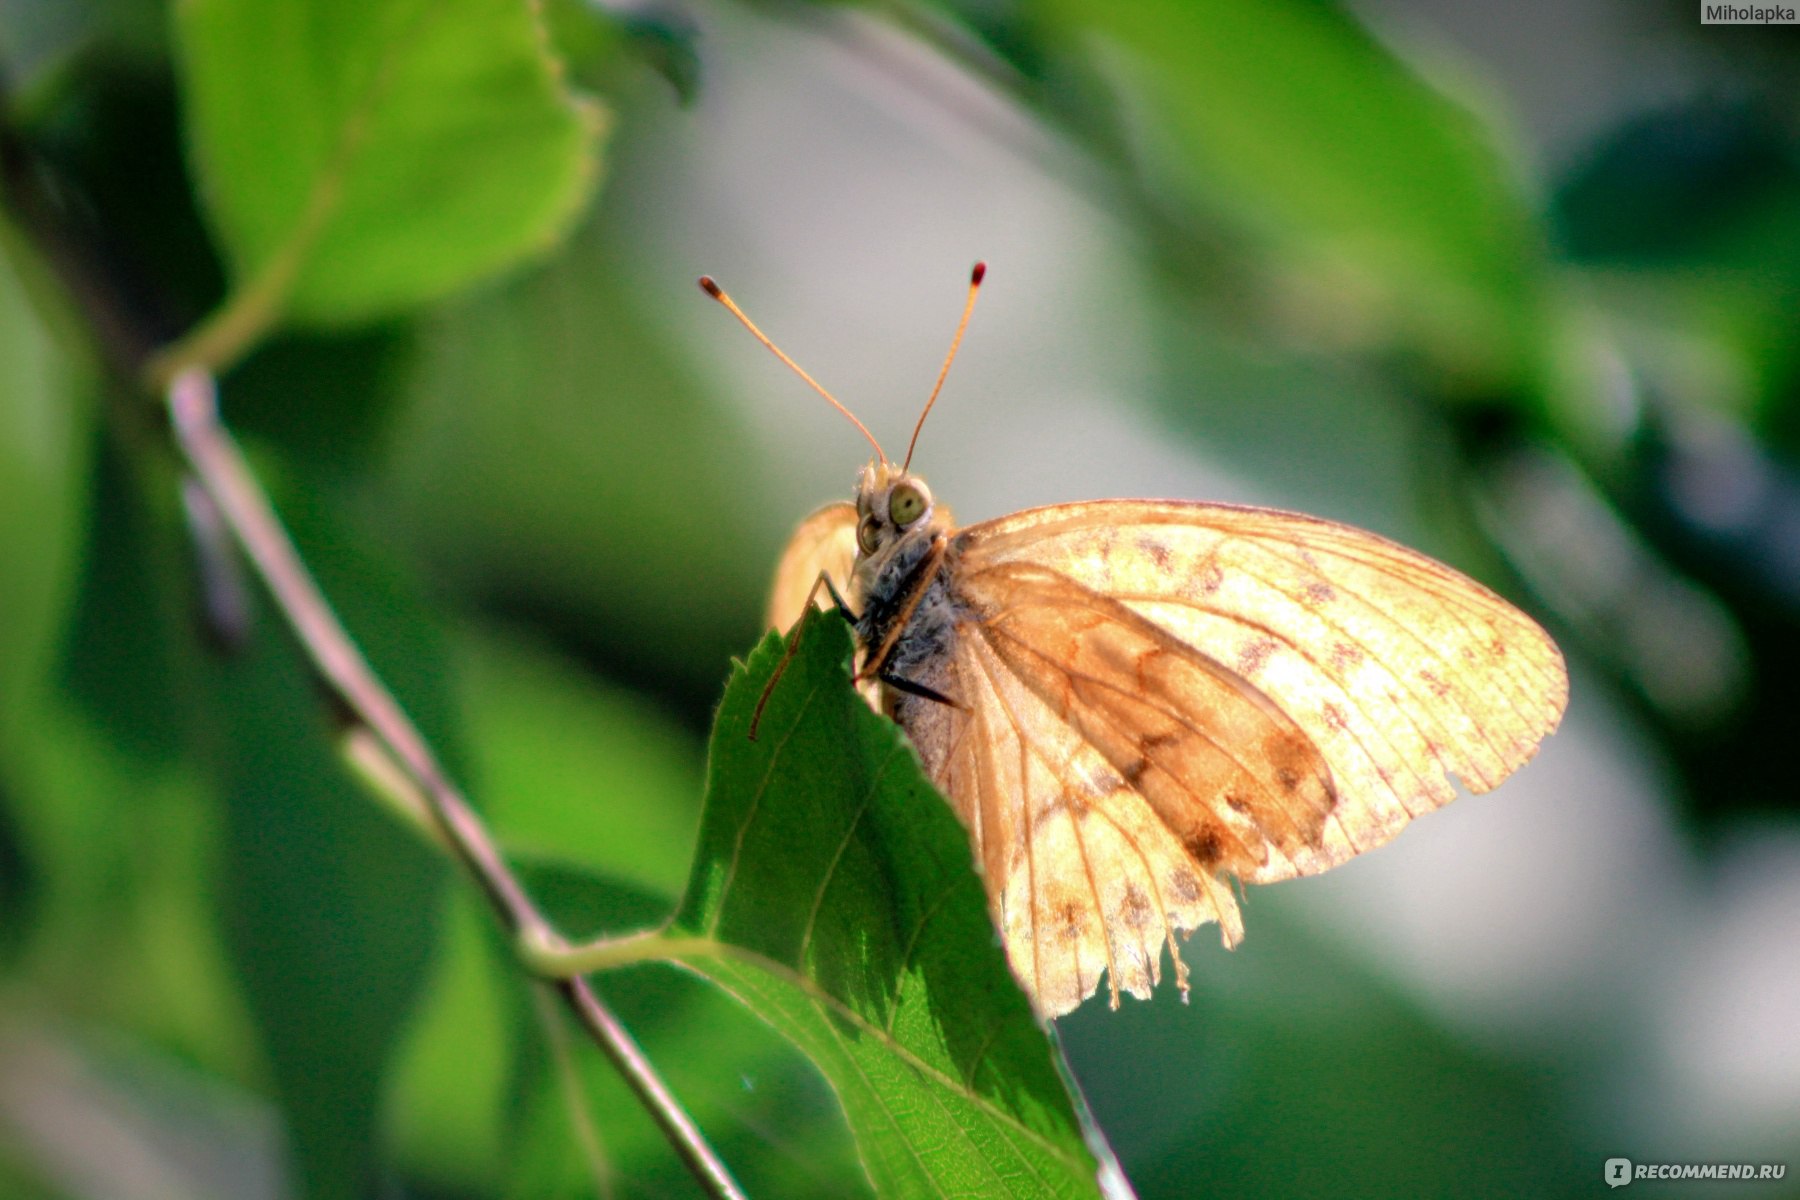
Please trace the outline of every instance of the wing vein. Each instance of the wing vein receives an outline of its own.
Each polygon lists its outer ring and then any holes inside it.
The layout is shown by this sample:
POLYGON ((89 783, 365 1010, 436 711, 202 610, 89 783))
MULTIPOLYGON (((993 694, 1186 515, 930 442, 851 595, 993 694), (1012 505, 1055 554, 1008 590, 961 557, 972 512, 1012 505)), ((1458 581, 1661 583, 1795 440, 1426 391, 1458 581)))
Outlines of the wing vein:
MULTIPOLYGON (((1051 664, 1072 679, 1079 679, 1093 686, 1129 698, 1150 708, 1208 744, 1247 777, 1263 796, 1285 815, 1297 830, 1305 829, 1305 823, 1296 816, 1287 798, 1279 795, 1265 784, 1232 747, 1192 720, 1178 707, 1157 703, 1154 694, 1137 695, 1098 676, 1058 664, 1051 664)), ((1048 658, 1014 635, 1004 634, 1021 652, 1046 663, 1051 662, 1048 658)), ((1158 761, 1164 773, 1179 781, 1179 774, 1158 761)), ((1114 723, 1112 727, 1129 736, 1129 731, 1114 723)), ((1048 704, 1050 699, 1032 688, 1033 692, 1048 704)), ((1027 687, 1032 687, 1029 677, 1019 676, 1027 687)), ((985 636, 991 627, 984 624, 982 629, 985 636)), ((1292 716, 1281 711, 1291 722, 1292 716)), ((1121 764, 1111 764, 1117 769, 1121 764)))

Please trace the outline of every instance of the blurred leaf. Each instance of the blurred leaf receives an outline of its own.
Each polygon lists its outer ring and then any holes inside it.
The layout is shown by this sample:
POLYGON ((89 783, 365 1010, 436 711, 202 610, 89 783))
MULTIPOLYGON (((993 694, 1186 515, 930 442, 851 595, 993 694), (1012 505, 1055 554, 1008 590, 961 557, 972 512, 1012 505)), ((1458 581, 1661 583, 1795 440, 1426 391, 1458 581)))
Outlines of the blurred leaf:
POLYGON ((33 739, 7 762, 21 841, 40 886, 34 896, 30 944, 17 979, 58 1019, 99 1022, 157 1043, 189 1063, 234 1080, 260 1082, 250 1068, 254 1039, 216 927, 218 819, 188 764, 162 769, 124 751, 67 702, 51 698, 32 710, 33 739))
POLYGON ((511 853, 569 862, 672 899, 678 894, 691 859, 701 780, 698 746, 651 710, 644 700, 606 689, 551 654, 499 638, 465 639, 462 695, 473 760, 472 787, 482 798, 491 824, 511 853))
MULTIPOLYGON (((219 666, 214 691, 219 732, 218 765, 225 806, 224 919, 236 966, 258 1023, 288 1123, 291 1150, 310 1197, 365 1195, 377 1177, 377 1113, 383 1078, 426 975, 440 912, 441 861, 408 830, 385 814, 352 784, 332 751, 334 735, 312 674, 275 623, 240 660, 219 666)), ((319 492, 295 490, 281 506, 298 543, 358 644, 436 746, 455 762, 443 646, 432 618, 377 552, 331 519, 319 492)))
POLYGON ((239 437, 279 444, 283 458, 317 479, 353 481, 364 477, 381 450, 413 365, 414 340, 410 324, 394 321, 349 330, 288 332, 269 339, 230 373, 225 390, 226 418, 239 437))
POLYGON ((594 187, 602 111, 565 91, 534 7, 516 0, 369 0, 321 5, 299 0, 193 0, 176 8, 191 157, 231 267, 238 300, 249 293, 304 322, 348 322, 390 313, 438 296, 544 249, 568 227, 594 187))
MULTIPOLYGON (((391 485, 373 499, 370 517, 397 525, 441 575, 511 617, 519 617, 598 658, 609 677, 637 686, 703 727, 717 696, 720 666, 753 630, 769 563, 757 553, 762 482, 739 425, 706 391, 676 345, 657 326, 650 302, 623 269, 629 258, 607 235, 604 212, 547 268, 439 311, 420 334, 420 369, 392 437, 391 485)), ((662 277, 651 294, 703 303, 688 278, 662 277)), ((615 190, 601 205, 624 202, 615 190)))
POLYGON ((568 67, 571 76, 580 86, 612 96, 622 85, 621 67, 646 67, 662 78, 683 105, 691 103, 698 94, 703 69, 698 51, 699 29, 693 18, 670 7, 603 5, 587 0, 546 0, 542 11, 553 42, 568 67))
MULTIPOLYGON (((605 1159, 631 1194, 663 1196, 698 1193, 661 1132, 604 1057, 550 1005, 576 1071, 585 1116, 572 1115, 567 1085, 520 971, 489 917, 464 893, 452 895, 451 918, 425 1001, 412 1022, 387 1096, 387 1118, 410 1176, 440 1184, 527 1197, 592 1194, 592 1171, 576 1121, 591 1119, 605 1159)), ((862 1193, 868 1188, 840 1109, 815 1069, 782 1037, 715 988, 666 965, 648 965, 606 976, 604 995, 751 1195, 841 1197, 862 1193)), ((622 912, 638 904, 609 902, 603 882, 583 889, 591 911, 622 912)), ((532 891, 545 900, 535 876, 532 891)))
POLYGON ((345 1197, 364 1194, 376 1177, 375 1113, 382 1077, 400 1026, 421 985, 431 941, 436 865, 410 835, 375 810, 336 769, 329 749, 331 732, 310 704, 309 677, 287 650, 263 642, 252 660, 236 666, 220 691, 227 712, 225 919, 233 956, 258 1024, 288 1122, 290 1148, 309 1197, 345 1197))
MULTIPOLYGON (((659 963, 608 974, 600 985, 605 999, 633 1032, 670 1087, 751 1196, 837 1200, 869 1194, 869 1184, 836 1098, 816 1069, 783 1037, 729 996, 685 971, 659 963)), ((572 1032, 572 1047, 583 1093, 593 1117, 602 1154, 618 1175, 623 1194, 661 1197, 702 1195, 661 1134, 604 1057, 572 1032)), ((537 1087, 521 1126, 509 1196, 592 1195, 591 1172, 576 1147, 567 1103, 548 1061, 534 1066, 537 1087)))
POLYGON ((682 104, 692 104, 698 95, 702 77, 702 63, 697 48, 698 32, 691 22, 671 11, 624 15, 622 21, 628 44, 634 53, 669 84, 682 104))
POLYGON ((21 964, 21 1008, 34 1000, 63 1019, 97 1021, 161 1045, 186 1061, 234 1078, 245 1078, 251 1040, 215 928, 217 821, 188 757, 199 709, 194 696, 197 644, 183 602, 182 567, 168 497, 141 485, 170 479, 155 469, 133 473, 113 438, 95 438, 94 471, 75 470, 74 482, 88 488, 79 589, 68 596, 45 643, 56 665, 43 686, 26 686, 7 696, 21 736, 0 739, 0 764, 22 851, 36 882, 27 952, 21 964))
POLYGON ((89 247, 88 252, 110 268, 107 278, 132 318, 98 332, 113 352, 134 356, 180 332, 217 303, 225 288, 224 272, 182 161, 181 99, 164 53, 140 60, 96 52, 78 55, 70 62, 64 83, 48 89, 29 121, 28 136, 47 169, 54 171, 52 200, 68 236, 89 247))
POLYGON ((782 641, 771 633, 730 683, 714 729, 701 837, 688 892, 667 936, 679 960, 720 984, 801 1047, 835 1087, 879 1195, 1097 1196, 1097 1167, 1058 1068, 1057 1055, 1007 968, 961 824, 929 784, 897 726, 873 713, 848 684, 849 632, 834 619, 813 622, 768 703, 756 742, 747 737, 749 718, 782 653, 782 641))
POLYGON ((88 465, 92 449, 88 408, 79 395, 86 388, 31 306, 23 281, 12 270, 6 229, 0 228, 0 565, 0 741, 14 736, 17 705, 39 685, 54 656, 56 634, 78 569, 88 465))
POLYGON ((1611 130, 1571 169, 1554 198, 1564 245, 1570 257, 1588 262, 1625 261, 1653 264, 1704 262, 1716 256, 1721 241, 1776 194, 1793 191, 1798 168, 1780 117, 1739 97, 1730 101, 1709 92, 1685 104, 1644 113, 1611 130))
POLYGON ((1591 1150, 1553 1101, 1554 1082, 1526 1060, 1473 1048, 1424 1016, 1390 981, 1293 913, 1292 897, 1275 890, 1259 906, 1254 934, 1234 952, 1196 942, 1187 948, 1194 986, 1191 1005, 1129 1004, 1114 1014, 1089 1006, 1058 1022, 1065 1051, 1142 1196, 1254 1196, 1271 1200, 1317 1196, 1546 1196, 1566 1193, 1569 1180, 1582 1180, 1591 1150), (1121 1058, 1138 1065, 1129 1075, 1116 1069, 1121 1058))
POLYGON ((1247 5, 1222 0, 1157 0, 1129 5, 1095 0, 1044 0, 1038 9, 1064 48, 1087 57, 1114 96, 1129 156, 1159 201, 1224 220, 1264 242, 1263 265, 1284 317, 1328 338, 1417 353, 1465 389, 1507 389, 1533 381, 1545 281, 1542 248, 1517 182, 1496 151, 1493 135, 1474 114, 1431 87, 1337 6, 1303 0, 1247 5))
POLYGON ((0 59, 10 89, 18 94, 51 85, 59 70, 84 53, 99 48, 115 57, 156 58, 166 52, 167 23, 163 5, 153 0, 8 0, 0 5, 0 59))
POLYGON ((1570 173, 1557 193, 1557 214, 1569 253, 1587 266, 1591 292, 1605 304, 1620 341, 1652 397, 1755 425, 1775 443, 1800 448, 1800 343, 1793 337, 1793 314, 1800 301, 1800 141, 1771 103, 1707 96, 1639 116, 1608 133, 1570 173))
POLYGON ((491 952, 493 918, 469 893, 458 891, 449 896, 448 916, 423 1001, 414 1015, 387 1081, 386 1120, 400 1154, 421 1177, 492 1192, 506 1178, 504 1148, 510 1093, 511 1055, 518 997, 528 983, 513 964, 491 952))
POLYGON ((146 497, 116 436, 97 438, 90 520, 80 583, 69 614, 61 684, 113 745, 152 764, 167 765, 182 757, 196 712, 187 671, 192 647, 175 633, 180 619, 182 559, 169 526, 171 496, 146 497))

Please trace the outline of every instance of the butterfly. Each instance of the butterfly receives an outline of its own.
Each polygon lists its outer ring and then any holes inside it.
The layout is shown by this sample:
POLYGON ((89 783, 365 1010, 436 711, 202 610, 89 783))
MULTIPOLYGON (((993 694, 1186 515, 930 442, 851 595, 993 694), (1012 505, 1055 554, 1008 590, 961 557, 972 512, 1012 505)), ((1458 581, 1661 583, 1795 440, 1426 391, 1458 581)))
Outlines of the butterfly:
POLYGON ((1569 690, 1562 656, 1548 635, 1519 609, 1450 567, 1370 532, 1304 514, 1218 503, 1130 499, 1052 505, 959 527, 909 463, 966 328, 986 266, 977 264, 957 332, 901 465, 891 463, 864 425, 764 336, 709 277, 701 286, 859 428, 875 449, 850 501, 830 504, 804 519, 781 557, 767 615, 772 628, 789 630, 825 588, 855 628, 863 695, 900 725, 965 827, 1015 976, 1045 1018, 1072 1011, 1107 980, 1114 1009, 1122 992, 1146 999, 1159 982, 1165 944, 1184 999, 1189 980, 1178 942, 1208 921, 1235 947, 1243 929, 1233 882, 1260 884, 1318 873, 1387 842, 1409 821, 1454 799, 1450 775, 1485 793, 1525 763, 1559 722, 1569 690))

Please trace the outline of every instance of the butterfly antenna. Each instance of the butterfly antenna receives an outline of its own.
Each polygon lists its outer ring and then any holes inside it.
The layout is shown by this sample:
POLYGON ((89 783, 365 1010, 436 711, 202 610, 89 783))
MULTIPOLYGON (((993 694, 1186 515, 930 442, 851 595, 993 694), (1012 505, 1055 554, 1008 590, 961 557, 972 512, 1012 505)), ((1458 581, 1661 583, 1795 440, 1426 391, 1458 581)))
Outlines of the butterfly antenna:
POLYGON ((711 277, 702 275, 698 282, 703 291, 726 307, 748 330, 756 339, 806 382, 814 390, 854 424, 873 447, 879 460, 885 464, 888 460, 875 438, 857 417, 768 338, 711 277))
POLYGON ((926 404, 915 426, 905 460, 902 465, 903 472, 908 469, 920 431, 940 392, 956 355, 970 319, 980 287, 985 276, 986 262, 979 262, 973 267, 966 303, 948 352, 926 404))

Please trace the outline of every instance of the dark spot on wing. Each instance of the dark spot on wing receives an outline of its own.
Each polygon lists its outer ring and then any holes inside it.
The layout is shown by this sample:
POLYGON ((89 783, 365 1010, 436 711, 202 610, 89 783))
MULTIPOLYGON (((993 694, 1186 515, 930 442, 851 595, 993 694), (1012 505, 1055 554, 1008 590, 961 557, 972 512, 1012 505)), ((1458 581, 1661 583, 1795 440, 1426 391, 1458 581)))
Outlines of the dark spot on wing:
POLYGON ((1170 553, 1168 547, 1152 538, 1145 536, 1138 538, 1136 544, 1139 550, 1150 557, 1159 569, 1167 569, 1170 562, 1170 553))
POLYGON ((1122 776, 1125 781, 1134 786, 1138 783, 1150 765, 1149 760, 1145 757, 1141 756, 1124 768, 1122 776))
POLYGON ((1190 855, 1201 865, 1210 870, 1216 868, 1223 854, 1223 843, 1220 830, 1209 822, 1203 822, 1183 838, 1183 844, 1190 855))
POLYGON ((1449 695, 1451 688, 1434 670, 1422 669, 1419 673, 1421 680, 1425 682, 1428 688, 1434 697, 1441 699, 1449 695))
POLYGON ((1094 770, 1089 778, 1089 786, 1095 795, 1103 797, 1110 795, 1124 788, 1126 781, 1119 773, 1107 768, 1094 770))
POLYGON ((1139 653, 1134 660, 1134 670, 1139 688, 1146 692, 1150 690, 1149 678, 1147 668, 1149 664, 1166 653, 1166 648, 1159 646, 1154 646, 1139 653))
POLYGON ((1237 668, 1241 675, 1253 675, 1260 670, 1270 655, 1277 647, 1277 642, 1268 638, 1256 638, 1244 645, 1239 653, 1237 668))
POLYGON ((1314 582, 1306 586, 1303 592, 1303 602, 1310 607, 1315 607, 1323 605, 1335 599, 1337 594, 1330 584, 1322 582, 1314 582))
POLYGON ((1365 652, 1361 647, 1346 641, 1339 641, 1333 644, 1331 652, 1331 663, 1340 673, 1360 663, 1365 659, 1365 652))
POLYGON ((1228 791, 1223 798, 1226 804, 1231 810, 1240 814, 1248 814, 1251 806, 1239 795, 1228 791))
POLYGON ((1151 915, 1151 907, 1144 891, 1140 885, 1135 882, 1127 883, 1123 904, 1122 913, 1126 923, 1137 928, 1147 924, 1151 915))
POLYGON ((1198 579, 1200 589, 1203 594, 1210 595, 1218 591, 1223 582, 1223 573, 1217 563, 1209 560, 1201 570, 1198 579))
POLYGON ((1202 895, 1196 880, 1190 871, 1180 869, 1168 878, 1168 890, 1180 903, 1189 904, 1197 902, 1202 895))
POLYGON ((1291 795, 1299 790, 1303 780, 1313 771, 1315 757, 1310 753, 1311 745, 1301 733, 1284 731, 1270 734, 1263 742, 1262 751, 1270 765, 1276 781, 1283 790, 1291 795))

